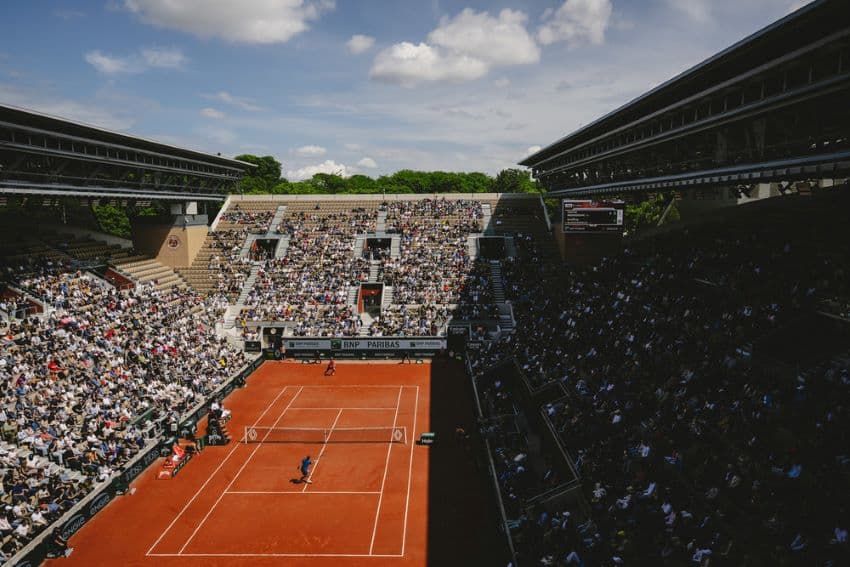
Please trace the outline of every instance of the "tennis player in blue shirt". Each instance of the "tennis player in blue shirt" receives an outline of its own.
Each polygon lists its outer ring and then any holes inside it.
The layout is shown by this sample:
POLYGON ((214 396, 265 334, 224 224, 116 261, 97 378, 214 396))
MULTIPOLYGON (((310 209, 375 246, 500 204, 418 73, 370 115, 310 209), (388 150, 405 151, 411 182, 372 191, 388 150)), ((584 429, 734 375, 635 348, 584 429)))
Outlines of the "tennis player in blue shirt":
POLYGON ((312 484, 312 481, 309 477, 309 467, 318 461, 311 461, 311 458, 308 454, 301 462, 299 467, 302 475, 300 481, 300 482, 308 484, 312 484))

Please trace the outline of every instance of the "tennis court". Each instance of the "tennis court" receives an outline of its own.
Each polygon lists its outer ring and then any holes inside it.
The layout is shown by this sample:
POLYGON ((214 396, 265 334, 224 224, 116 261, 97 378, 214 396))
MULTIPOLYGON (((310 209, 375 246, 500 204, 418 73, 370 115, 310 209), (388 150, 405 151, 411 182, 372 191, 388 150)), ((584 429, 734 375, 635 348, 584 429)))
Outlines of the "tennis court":
POLYGON ((428 429, 430 365, 363 363, 339 364, 335 377, 323 377, 324 366, 290 363, 266 363, 250 378, 248 387, 235 393, 224 403, 234 414, 227 428, 233 440, 227 447, 207 447, 171 481, 154 481, 155 469, 147 470, 134 485, 137 494, 117 499, 71 539, 76 552, 61 565, 114 565, 119 557, 122 565, 418 565, 426 565, 428 449, 414 444, 415 436, 428 429), (316 460, 311 473, 312 484, 299 482, 298 464, 306 454, 316 460))

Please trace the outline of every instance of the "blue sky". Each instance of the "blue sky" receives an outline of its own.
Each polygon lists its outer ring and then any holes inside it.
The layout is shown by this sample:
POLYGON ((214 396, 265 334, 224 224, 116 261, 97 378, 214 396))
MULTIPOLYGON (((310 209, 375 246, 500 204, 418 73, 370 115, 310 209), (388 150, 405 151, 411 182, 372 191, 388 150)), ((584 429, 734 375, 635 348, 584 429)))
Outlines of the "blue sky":
POLYGON ((191 148, 231 156, 243 153, 277 156, 288 179, 306 178, 318 171, 378 175, 404 168, 496 172, 521 160, 534 147, 543 146, 620 105, 806 3, 799 0, 237 0, 6 0, 0 42, 0 102, 21 106, 191 148))

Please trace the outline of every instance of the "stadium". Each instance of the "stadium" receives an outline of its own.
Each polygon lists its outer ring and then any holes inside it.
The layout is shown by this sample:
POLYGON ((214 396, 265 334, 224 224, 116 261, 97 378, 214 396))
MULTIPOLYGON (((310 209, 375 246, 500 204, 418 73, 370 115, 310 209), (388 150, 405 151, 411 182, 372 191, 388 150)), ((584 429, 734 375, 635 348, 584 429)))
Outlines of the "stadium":
MULTIPOLYGON (((466 566, 840 566, 850 558, 850 237, 850 14, 845 0, 815 0, 796 9, 670 79, 525 156, 499 174, 401 171, 376 178, 320 171, 301 181, 287 180, 273 157, 202 151, 6 102, 0 82, 0 374, 6 384, 0 406, 1 564, 12 566, 466 566)), ((146 54, 117 73, 183 65, 146 54)), ((376 56, 373 74, 383 70, 389 51, 376 56)), ((373 45, 361 39, 349 49, 357 54, 373 45)), ((259 105, 230 98, 247 113, 259 105)), ((445 30, 476 13, 465 9, 445 30)), ((312 23, 332 2, 303 17, 312 23)), ((428 41, 449 41, 435 30, 428 41)))

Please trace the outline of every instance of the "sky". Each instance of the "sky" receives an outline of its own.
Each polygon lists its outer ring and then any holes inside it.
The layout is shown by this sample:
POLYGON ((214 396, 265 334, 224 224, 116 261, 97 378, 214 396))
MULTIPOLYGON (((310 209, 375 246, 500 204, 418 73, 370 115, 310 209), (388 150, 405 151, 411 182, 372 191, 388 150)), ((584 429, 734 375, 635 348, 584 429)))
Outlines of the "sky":
POLYGON ((0 39, 0 101, 184 147, 231 157, 243 153, 276 156, 288 180, 306 179, 318 172, 377 176, 402 169, 497 172, 588 123, 807 3, 800 0, 97 0, 4 0, 0 39))

